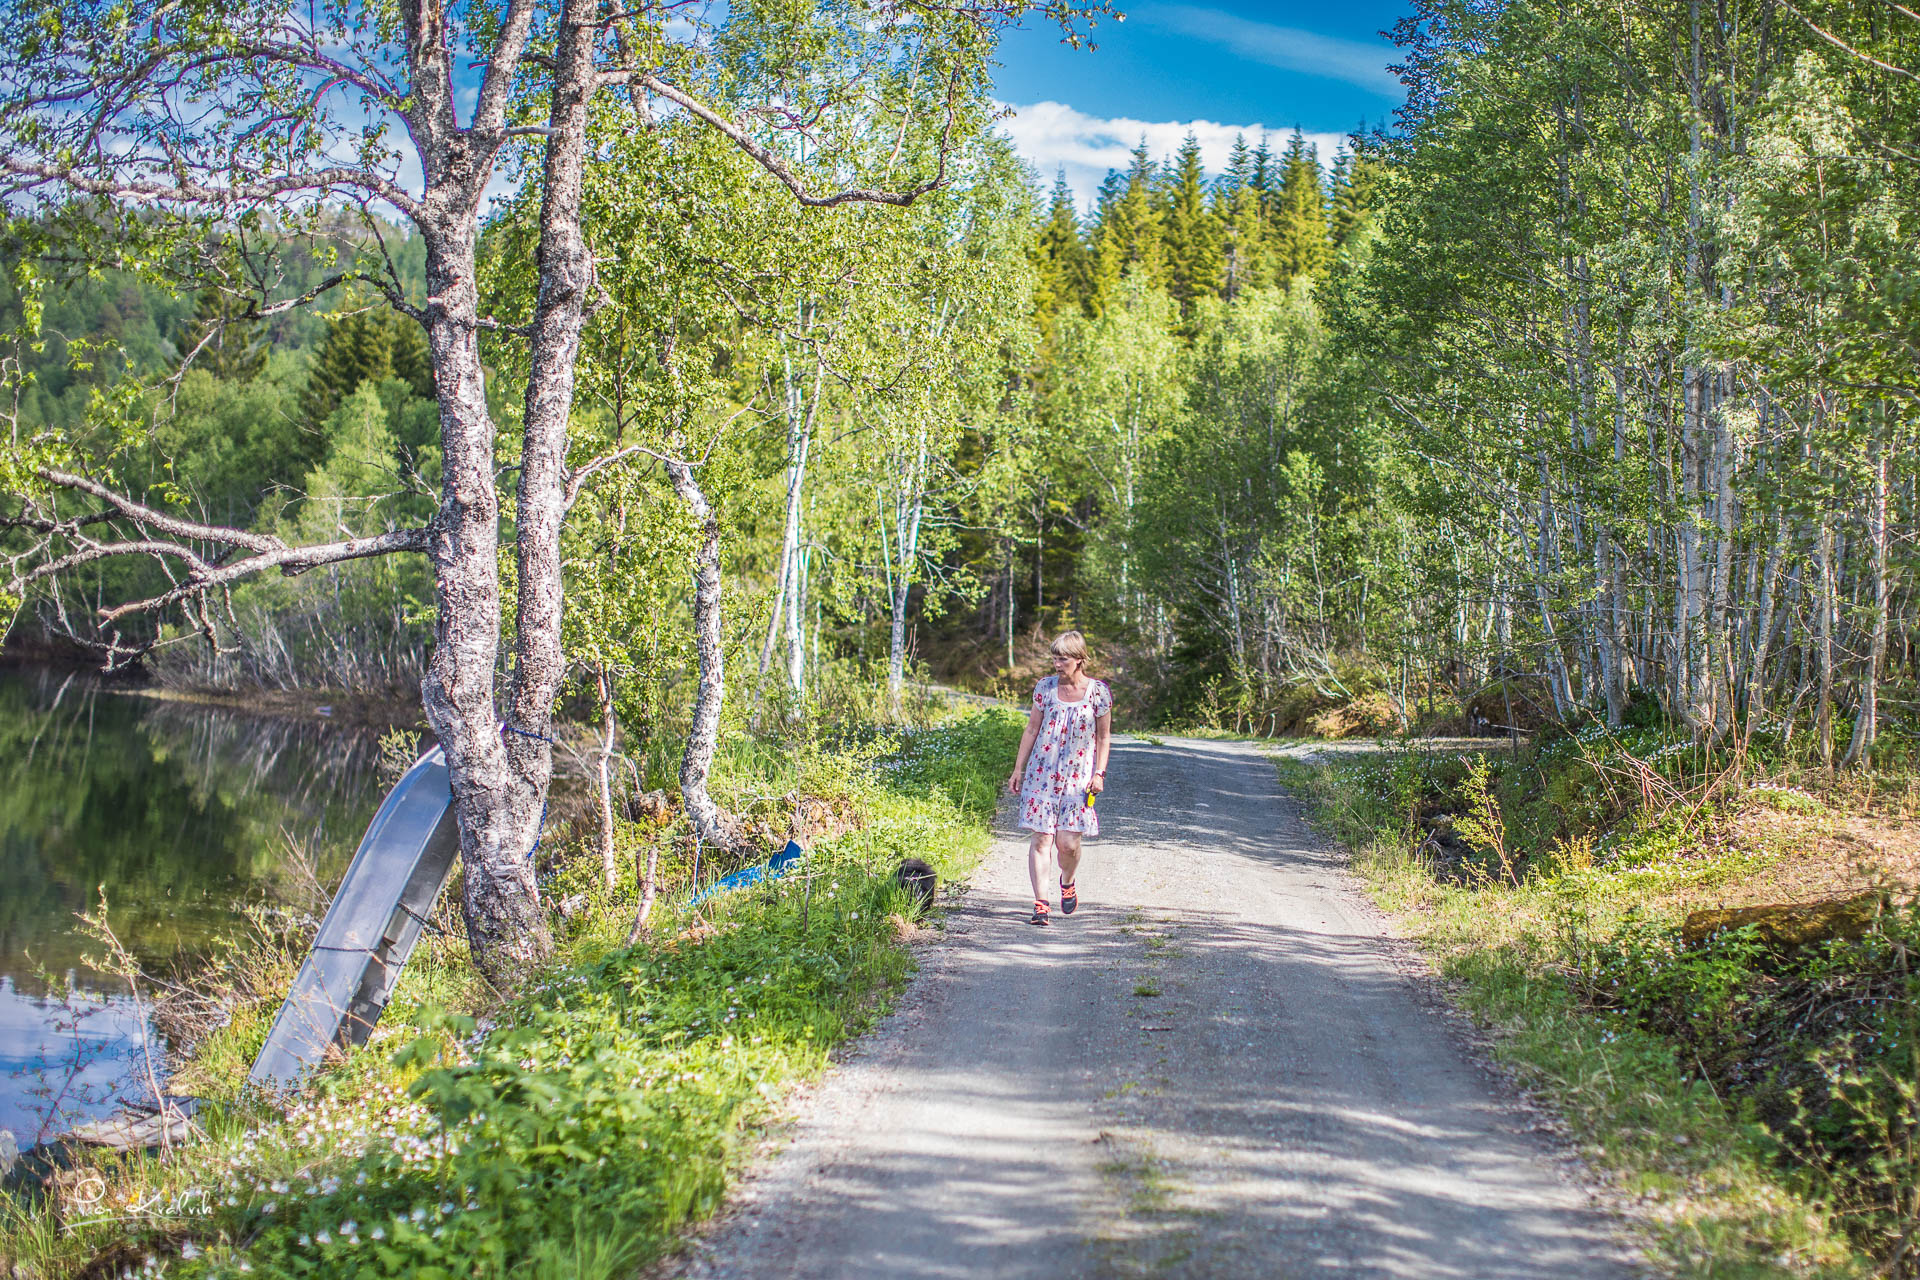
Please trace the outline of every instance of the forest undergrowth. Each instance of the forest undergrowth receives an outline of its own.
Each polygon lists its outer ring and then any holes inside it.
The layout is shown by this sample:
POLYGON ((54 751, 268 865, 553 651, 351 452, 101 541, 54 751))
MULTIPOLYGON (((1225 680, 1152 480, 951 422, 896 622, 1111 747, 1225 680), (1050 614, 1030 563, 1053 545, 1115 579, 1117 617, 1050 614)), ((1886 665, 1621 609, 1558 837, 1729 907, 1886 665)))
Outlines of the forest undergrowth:
POLYGON ((592 837, 570 844, 544 868, 550 900, 572 903, 556 961, 511 1000, 494 998, 469 962, 450 911, 417 951, 371 1043, 331 1066, 284 1109, 237 1088, 267 1031, 300 946, 298 912, 267 918, 226 956, 221 1015, 209 1018, 173 1085, 206 1097, 197 1140, 166 1153, 84 1157, 34 1195, 0 1197, 0 1274, 19 1278, 230 1275, 597 1278, 627 1275, 673 1248, 678 1230, 721 1206, 729 1179, 790 1086, 821 1071, 832 1048, 880 1013, 913 966, 908 943, 920 926, 891 872, 903 856, 927 858, 945 879, 963 875, 985 848, 998 785, 1021 728, 1018 716, 991 710, 914 729, 787 740, 732 738, 716 770, 716 796, 770 832, 802 797, 839 816, 796 872, 763 888, 729 893, 689 910, 687 891, 766 851, 696 868, 683 817, 622 822, 618 840, 630 868, 658 843, 666 882, 648 932, 629 946, 636 894, 631 873, 607 892, 592 837))
POLYGON ((1404 744, 1343 762, 1281 760, 1283 779, 1309 800, 1317 822, 1348 847, 1373 894, 1425 948, 1458 1004, 1493 1031, 1496 1056, 1565 1116, 1584 1156, 1614 1182, 1663 1269, 1684 1276, 1920 1276, 1920 855, 1911 837, 1920 814, 1920 777, 1909 770, 1852 775, 1805 767, 1754 743, 1744 752, 1703 750, 1681 732, 1649 726, 1542 733, 1513 753, 1436 752, 1404 744), (1734 920, 1692 913, 1782 903, 1848 904, 1734 920))

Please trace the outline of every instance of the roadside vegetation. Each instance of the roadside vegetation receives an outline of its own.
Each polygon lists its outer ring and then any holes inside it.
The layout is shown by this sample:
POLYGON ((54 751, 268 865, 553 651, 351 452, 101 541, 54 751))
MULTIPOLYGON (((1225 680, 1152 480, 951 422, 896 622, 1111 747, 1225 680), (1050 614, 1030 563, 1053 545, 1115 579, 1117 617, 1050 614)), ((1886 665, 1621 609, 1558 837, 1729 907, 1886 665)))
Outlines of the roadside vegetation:
POLYGON ((1758 740, 1739 750, 1704 751, 1684 732, 1650 725, 1542 732, 1517 752, 1430 751, 1412 742, 1360 757, 1280 762, 1284 779, 1309 799, 1316 821, 1346 845, 1377 898, 1422 943, 1459 1005, 1492 1030, 1495 1054, 1570 1123, 1573 1138, 1643 1222, 1660 1263, 1681 1276, 1920 1276, 1920 848, 1920 782, 1909 751, 1880 773, 1836 774, 1758 740))
MULTIPOLYGON (((1132 154, 1090 201, 1014 153, 990 79, 998 31, 1043 12, 1076 45, 1112 15, 1106 4, 454 6, 443 28, 276 0, 52 1, 1 10, 0 183, 0 616, 7 645, 282 707, 322 699, 358 720, 427 725, 389 753, 446 745, 461 793, 467 910, 421 953, 378 1051, 354 1056, 287 1126, 241 1104, 214 1111, 208 1144, 7 1205, 8 1249, 41 1269, 223 1268, 235 1248, 294 1269, 344 1246, 355 1267, 594 1273, 613 1217, 649 1252, 711 1203, 739 1128, 899 975, 882 871, 906 852, 957 859, 992 800, 972 762, 1006 727, 991 716, 888 743, 914 716, 916 673, 1024 701, 1053 632, 1084 625, 1125 724, 1252 736, 1499 732, 1533 745, 1480 763, 1410 754, 1303 775, 1325 817, 1612 1164, 1671 1208, 1665 1247, 1697 1269, 1914 1271, 1914 1080, 1905 866, 1920 692, 1920 435, 1915 398, 1920 23, 1908 7, 1845 0, 1645 6, 1421 0, 1395 31, 1407 100, 1394 125, 1318 155, 1303 133, 1132 154), (670 910, 694 879, 759 854, 795 824, 825 831, 809 877, 693 921, 670 910), (1790 947, 1761 920, 1677 939, 1694 908, 1872 895, 1870 928, 1790 947), (632 950, 625 930, 656 895, 662 917, 632 950), (383 1217, 345 1212, 371 1186, 383 1217)), ((249 1056, 311 926, 298 910, 268 915, 162 1016, 194 1089, 217 1096, 249 1056)))
MULTIPOLYGON (((542 869, 551 894, 586 898, 561 926, 555 960, 510 999, 495 997, 468 960, 457 930, 440 929, 422 944, 372 1042, 332 1065, 285 1109, 237 1090, 284 993, 283 974, 248 984, 247 971, 274 968, 274 947, 228 956, 230 1006, 208 1024, 174 1082, 209 1099, 196 1121, 204 1136, 172 1151, 103 1159, 86 1152, 32 1193, 0 1197, 0 1258, 16 1280, 74 1276, 346 1276, 582 1278, 626 1276, 672 1247, 677 1229, 716 1210, 755 1133, 794 1082, 818 1073, 834 1046, 875 1017, 913 966, 907 942, 922 925, 891 875, 902 857, 927 858, 945 879, 965 874, 979 855, 1021 719, 992 710, 823 745, 814 740, 738 741, 716 766, 720 794, 741 814, 758 811, 769 831, 783 831, 808 812, 825 822, 803 867, 767 886, 724 894, 690 911, 694 850, 684 815, 621 823, 618 835, 630 867, 612 891, 603 886, 595 836, 563 843, 542 869), (630 859, 661 851, 665 886, 650 929, 630 945, 637 879, 630 859)), ((699 870, 702 885, 741 864, 739 856, 699 870)))

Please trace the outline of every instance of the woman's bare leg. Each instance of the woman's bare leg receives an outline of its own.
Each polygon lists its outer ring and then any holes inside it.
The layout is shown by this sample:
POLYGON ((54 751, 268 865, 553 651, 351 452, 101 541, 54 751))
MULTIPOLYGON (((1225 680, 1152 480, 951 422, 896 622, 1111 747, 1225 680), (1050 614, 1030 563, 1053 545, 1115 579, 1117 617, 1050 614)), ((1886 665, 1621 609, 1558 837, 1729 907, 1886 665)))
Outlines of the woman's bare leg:
POLYGON ((1055 834, 1054 844, 1059 870, 1059 877, 1062 884, 1073 884, 1081 857, 1081 837, 1079 833, 1062 831, 1055 834))
POLYGON ((1055 837, 1049 833, 1037 832, 1031 837, 1029 852, 1029 873, 1036 901, 1046 901, 1050 896, 1045 887, 1053 858, 1055 837))

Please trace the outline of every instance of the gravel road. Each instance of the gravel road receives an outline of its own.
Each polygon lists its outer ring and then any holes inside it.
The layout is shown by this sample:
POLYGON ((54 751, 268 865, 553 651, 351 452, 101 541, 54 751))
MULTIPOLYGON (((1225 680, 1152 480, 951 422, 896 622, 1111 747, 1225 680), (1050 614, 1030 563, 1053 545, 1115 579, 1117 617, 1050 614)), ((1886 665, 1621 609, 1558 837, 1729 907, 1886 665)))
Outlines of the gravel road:
POLYGON ((691 1250, 679 1273, 700 1280, 754 1277, 1456 1277, 1466 1280, 1625 1277, 1641 1274, 1574 1166, 1474 1056, 1404 945, 1394 940, 1328 844, 1305 824, 1256 745, 1213 741, 1117 739, 1101 809, 1104 836, 1087 844, 1080 911, 1043 929, 1030 926, 1022 840, 1007 830, 920 958, 921 969, 890 1017, 802 1100, 786 1146, 743 1184, 735 1208, 691 1250))

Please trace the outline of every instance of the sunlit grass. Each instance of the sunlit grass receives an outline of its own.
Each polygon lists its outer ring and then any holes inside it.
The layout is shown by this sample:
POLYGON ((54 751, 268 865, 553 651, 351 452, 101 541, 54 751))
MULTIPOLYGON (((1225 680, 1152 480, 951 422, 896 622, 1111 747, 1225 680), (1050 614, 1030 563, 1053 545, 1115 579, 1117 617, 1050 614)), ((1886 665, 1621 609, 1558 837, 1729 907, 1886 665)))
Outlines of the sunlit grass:
POLYGON ((1375 768, 1278 760, 1283 782, 1308 800, 1317 823, 1343 844, 1374 897, 1420 942, 1461 1007, 1495 1032, 1492 1053, 1528 1087, 1539 1092, 1565 1117, 1584 1157, 1635 1204, 1635 1228, 1656 1265, 1673 1274, 1704 1277, 1865 1276, 1872 1270, 1834 1229, 1823 1207, 1769 1161, 1775 1149, 1737 1105, 1729 1105, 1667 1039, 1582 1007, 1567 979, 1567 956, 1659 906, 1662 892, 1748 871, 1755 857, 1734 851, 1715 857, 1668 858, 1657 836, 1608 867, 1523 877, 1517 887, 1490 876, 1459 884, 1438 877, 1414 849, 1418 828, 1375 768))
MULTIPOLYGON (((859 824, 813 848, 803 870, 771 885, 711 900, 698 919, 669 899, 648 939, 627 948, 631 892, 606 894, 564 942, 558 963, 510 1004, 485 1010, 483 1022, 435 1001, 472 990, 446 955, 410 974, 373 1043, 348 1057, 284 1113, 252 1100, 209 1109, 204 1140, 163 1160, 137 1156, 101 1161, 99 1200, 0 1198, 0 1253, 34 1276, 70 1275, 89 1265, 106 1274, 456 1277, 624 1275, 673 1247, 679 1228, 718 1209, 754 1125, 771 1115, 791 1083, 818 1073, 831 1047, 871 1021, 912 968, 896 922, 911 909, 890 875, 900 857, 925 857, 946 876, 964 875, 988 843, 986 825, 1022 723, 1017 715, 989 711, 858 752, 734 750, 727 784, 735 794, 837 790, 850 800, 859 824)), ((205 1076, 239 1070, 264 1029, 256 1017, 203 1045, 205 1076)))

